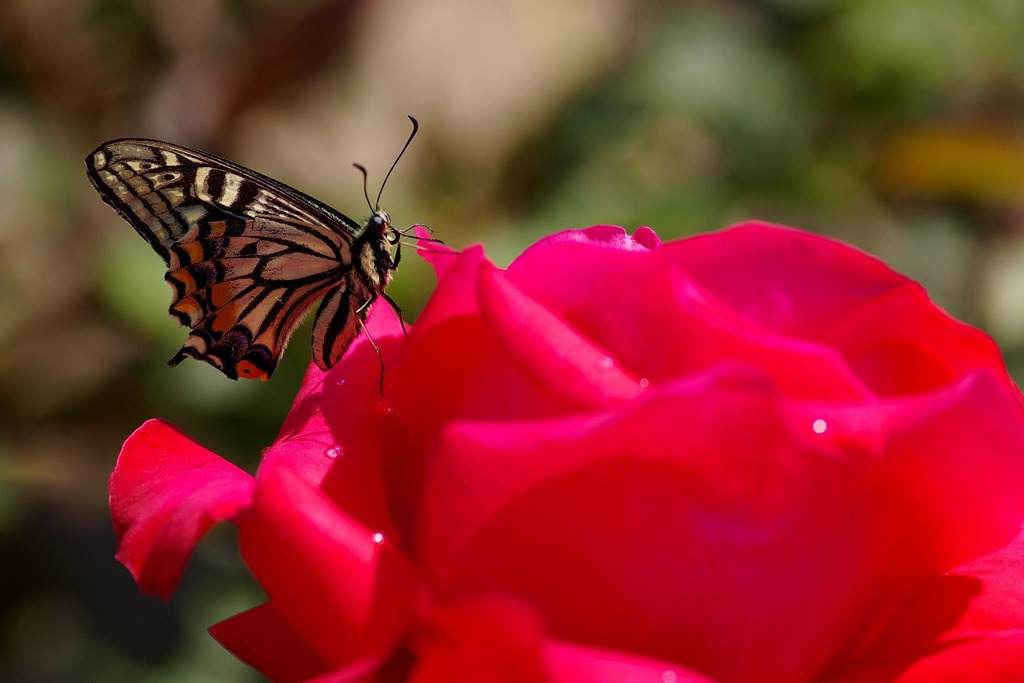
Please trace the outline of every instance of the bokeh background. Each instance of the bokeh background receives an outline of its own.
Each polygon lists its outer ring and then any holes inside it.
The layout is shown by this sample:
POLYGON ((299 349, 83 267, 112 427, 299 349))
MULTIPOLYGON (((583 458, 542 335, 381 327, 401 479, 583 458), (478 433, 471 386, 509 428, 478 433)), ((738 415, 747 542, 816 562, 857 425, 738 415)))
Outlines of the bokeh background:
MULTIPOLYGON (((0 681, 259 681, 208 638, 205 627, 261 600, 238 560, 230 529, 217 529, 202 545, 172 603, 141 596, 114 557, 115 543, 106 508, 106 481, 124 437, 148 417, 166 416, 207 446, 251 470, 276 433, 309 359, 307 324, 270 382, 230 382, 205 364, 188 361, 173 371, 164 364, 186 337, 165 313, 170 297, 159 258, 98 198, 86 180, 82 161, 94 147, 112 136, 154 136, 218 153, 300 188, 360 220, 367 214, 355 161, 368 166, 374 191, 409 132, 408 113, 420 118, 421 133, 391 179, 382 202, 400 226, 426 222, 451 246, 483 243, 495 262, 506 263, 531 241, 553 231, 599 223, 650 225, 668 240, 755 217, 832 235, 872 252, 923 283, 946 310, 992 333, 1020 378, 1024 347, 1024 4, 1015 0, 492 0, 189 0, 0 0, 0 681)), ((434 285, 428 268, 407 256, 390 291, 413 320, 434 285)))

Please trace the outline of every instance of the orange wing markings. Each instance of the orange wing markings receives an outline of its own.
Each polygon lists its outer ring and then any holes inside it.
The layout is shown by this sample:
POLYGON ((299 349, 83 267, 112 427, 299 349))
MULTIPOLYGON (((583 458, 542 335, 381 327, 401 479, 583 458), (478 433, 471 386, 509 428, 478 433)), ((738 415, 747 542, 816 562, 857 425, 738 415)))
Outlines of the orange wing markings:
POLYGON ((312 358, 321 369, 327 370, 339 360, 358 333, 358 324, 357 315, 353 309, 348 283, 326 294, 315 317, 312 338, 312 358))

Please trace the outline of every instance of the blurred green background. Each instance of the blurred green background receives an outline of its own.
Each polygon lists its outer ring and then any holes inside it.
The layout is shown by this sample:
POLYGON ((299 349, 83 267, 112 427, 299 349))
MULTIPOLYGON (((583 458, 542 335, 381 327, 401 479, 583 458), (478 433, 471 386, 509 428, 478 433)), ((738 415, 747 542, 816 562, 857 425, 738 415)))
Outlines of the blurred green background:
MULTIPOLYGON (((308 328, 302 329, 271 382, 230 382, 205 364, 188 361, 173 371, 164 364, 187 336, 165 313, 171 297, 160 260, 96 195, 84 176, 83 158, 102 141, 119 136, 155 136, 217 153, 278 178, 362 220, 366 210, 354 161, 368 166, 375 189, 408 133, 407 113, 419 117, 422 131, 389 183, 382 202, 399 226, 426 222, 451 246, 480 243, 502 264, 542 234, 597 223, 653 226, 665 240, 753 218, 785 223, 846 239, 923 282, 942 307, 996 336, 1012 368, 1024 368, 1024 4, 1014 0, 756 0, 670 2, 623 0, 355 0, 146 2, 142 0, 0 0, 0 681, 245 681, 260 679, 209 640, 204 627, 261 599, 239 563, 230 529, 219 529, 198 549, 182 588, 170 604, 141 596, 118 563, 106 505, 106 480, 124 438, 149 416, 169 418, 205 445, 251 470, 276 433, 309 359, 308 328)), ((390 291, 413 320, 434 283, 428 269, 409 257, 390 291)))

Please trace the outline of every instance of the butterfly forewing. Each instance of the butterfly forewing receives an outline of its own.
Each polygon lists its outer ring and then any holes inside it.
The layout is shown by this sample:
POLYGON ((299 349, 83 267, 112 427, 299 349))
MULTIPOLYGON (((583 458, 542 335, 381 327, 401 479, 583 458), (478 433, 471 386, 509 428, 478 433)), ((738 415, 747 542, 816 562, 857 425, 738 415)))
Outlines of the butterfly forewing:
POLYGON ((103 199, 121 214, 164 259, 173 296, 169 314, 193 330, 181 349, 171 360, 172 366, 188 356, 209 362, 230 377, 270 377, 294 327, 317 299, 327 294, 314 328, 314 359, 324 370, 336 363, 356 334, 367 304, 380 296, 394 266, 386 240, 390 222, 377 235, 367 236, 366 229, 330 207, 275 180, 215 156, 155 140, 123 139, 105 143, 86 159, 89 177, 103 199))

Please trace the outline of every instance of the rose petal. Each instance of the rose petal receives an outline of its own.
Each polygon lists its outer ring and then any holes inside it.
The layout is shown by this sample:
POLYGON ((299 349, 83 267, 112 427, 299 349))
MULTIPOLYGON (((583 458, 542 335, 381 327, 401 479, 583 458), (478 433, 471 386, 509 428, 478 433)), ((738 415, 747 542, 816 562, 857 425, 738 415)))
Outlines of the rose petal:
POLYGON ((877 394, 885 396, 917 393, 940 387, 961 377, 966 373, 986 370, 996 376, 1001 376, 1008 387, 1012 385, 995 342, 980 330, 955 320, 933 305, 925 290, 913 282, 849 313, 846 319, 827 332, 838 350, 845 356, 853 369, 877 394))
POLYGON ((407 623, 417 585, 414 571, 389 540, 362 526, 340 511, 318 490, 311 487, 287 468, 267 463, 260 470, 253 506, 239 521, 239 538, 243 556, 284 621, 322 660, 335 667, 346 665, 370 653, 391 649, 407 623))
POLYGON ((1000 550, 958 567, 950 572, 950 576, 971 577, 980 583, 981 590, 957 626, 950 632, 957 637, 970 637, 1024 630, 1024 530, 1012 542, 1000 550))
POLYGON ((672 296, 665 299, 664 304, 672 313, 664 322, 660 335, 660 345, 673 350, 672 365, 665 363, 667 371, 678 377, 704 372, 718 364, 748 364, 769 375, 780 393, 786 396, 838 401, 870 400, 873 395, 840 352, 831 346, 785 335, 760 326, 736 312, 683 271, 672 272, 670 291, 672 296))
POLYGON ((449 431, 424 499, 424 532, 420 555, 443 593, 457 595, 485 591, 509 592, 538 606, 554 634, 563 639, 676 661, 735 680, 795 680, 796 666, 825 659, 819 648, 836 647, 832 638, 802 644, 797 658, 786 642, 750 642, 758 627, 742 623, 751 616, 744 608, 757 595, 758 613, 788 637, 806 639, 807 633, 790 600, 809 591, 805 576, 794 577, 768 565, 777 553, 787 558, 809 538, 788 539, 786 471, 799 466, 785 450, 786 435, 777 433, 770 393, 726 391, 703 383, 684 392, 685 400, 646 398, 620 414, 553 420, 533 425, 463 425, 449 431), (738 670, 721 670, 736 651, 751 652, 738 670), (667 448, 663 435, 686 447, 667 448), (781 629, 777 619, 790 612, 781 629))
POLYGON ((834 683, 1018 683, 1024 679, 1024 633, 1019 632, 1002 636, 960 641, 926 652, 915 652, 910 656, 866 669, 857 669, 830 679, 834 683))
POLYGON ((416 662, 409 678, 409 683, 542 683, 548 679, 543 670, 540 647, 542 634, 535 613, 517 601, 494 596, 476 598, 456 603, 438 606, 412 636, 410 646, 416 656, 416 662))
POLYGON ((769 332, 824 345, 838 350, 865 384, 881 395, 900 395, 938 388, 970 371, 986 369, 996 375, 1006 373, 997 347, 983 332, 954 320, 937 308, 920 285, 892 270, 880 260, 835 240, 781 226, 750 222, 723 231, 668 243, 658 252, 713 297, 735 317, 769 332))
POLYGON ((636 377, 618 368, 609 354, 526 294, 495 268, 482 268, 480 284, 481 312, 484 319, 492 326, 495 336, 509 355, 517 361, 520 369, 540 385, 555 393, 562 399, 582 407, 598 406, 630 399, 642 392, 645 385, 636 377))
POLYGON ((639 227, 631 236, 620 226, 601 224, 582 229, 564 230, 542 238, 526 249, 521 257, 532 258, 535 251, 543 251, 555 245, 565 243, 583 243, 610 248, 620 251, 644 251, 653 250, 661 246, 661 240, 653 230, 647 227, 639 227))
MULTIPOLYGON (((764 246, 762 258, 808 257, 817 248, 841 252, 841 257, 867 258, 843 245, 823 238, 799 248, 807 238, 802 232, 768 226, 716 234, 712 239, 698 236, 659 247, 655 239, 646 248, 620 230, 601 227, 615 237, 602 241, 581 236, 577 230, 540 241, 509 266, 509 276, 528 295, 607 352, 631 374, 655 382, 704 371, 718 362, 751 363, 772 373, 784 394, 839 400, 865 399, 871 394, 865 379, 855 372, 833 339, 817 339, 784 326, 777 328, 775 316, 763 321, 756 313, 773 305, 784 308, 790 317, 799 321, 804 313, 799 303, 807 288, 816 289, 804 280, 788 276, 777 282, 749 282, 752 255, 744 253, 746 242, 767 233, 755 246, 764 246), (739 265, 733 262, 732 241, 738 241, 739 265), (790 286, 800 290, 789 294, 790 286)), ((786 262, 785 271, 805 271, 803 262, 786 262)), ((809 318, 817 312, 809 306, 809 318)))
POLYGON ((446 435, 424 496, 419 556, 443 594, 489 591, 511 593, 538 606, 557 637, 679 661, 698 671, 733 680, 784 681, 814 677, 829 662, 870 639, 906 593, 928 575, 1006 543, 1020 525, 1024 503, 1016 492, 1024 488, 1024 433, 1015 399, 984 374, 938 398, 858 409, 847 414, 826 405, 788 407, 767 384, 728 375, 664 388, 615 413, 520 424, 481 423, 453 426, 446 435), (827 437, 815 445, 814 416, 825 421, 827 437))
MULTIPOLYGON (((344 508, 347 514, 366 526, 384 531, 390 535, 394 533, 380 475, 379 444, 381 414, 380 407, 380 361, 366 336, 356 340, 337 366, 325 373, 311 364, 297 398, 274 445, 265 454, 266 462, 288 468, 313 486, 318 487, 337 505, 344 508)), ((377 344, 384 362, 386 382, 396 353, 404 342, 398 318, 388 306, 374 306, 367 320, 366 328, 377 344)))
POLYGON ((1024 532, 1001 550, 962 565, 951 572, 932 577, 895 616, 879 639, 862 659, 884 662, 906 658, 910 652, 924 654, 935 649, 935 642, 960 642, 972 640, 998 638, 1024 632, 1024 532))
POLYGON ((305 683, 389 683, 405 680, 409 665, 401 653, 394 658, 389 660, 380 655, 370 655, 345 666, 307 680, 305 683))
POLYGON ((210 627, 209 632, 223 647, 250 666, 256 669, 272 680, 284 683, 304 681, 328 670, 328 666, 284 621, 272 604, 268 602, 234 616, 210 627))
POLYGON ((216 521, 230 519, 250 504, 254 482, 250 475, 197 444, 170 424, 161 420, 148 420, 125 441, 109 483, 110 509, 120 545, 117 557, 132 573, 141 591, 168 599, 179 583, 186 563, 199 540, 216 521))
POLYGON ((450 266, 454 264, 459 253, 437 241, 428 230, 421 226, 415 226, 414 233, 419 240, 417 247, 417 254, 434 267, 437 280, 442 280, 450 266))
POLYGON ((548 641, 544 649, 545 664, 553 683, 666 683, 715 683, 713 680, 680 665, 637 656, 626 653, 585 647, 562 641, 548 641))
POLYGON ((439 255, 434 267, 444 264, 444 269, 438 271, 438 287, 417 320, 416 329, 422 334, 434 324, 467 314, 475 313, 478 309, 475 284, 479 270, 487 261, 481 247, 471 247, 460 253, 450 256, 446 254, 439 255))
POLYGON ((512 598, 497 596, 477 596, 437 606, 427 620, 417 627, 410 645, 416 655, 415 665, 408 681, 414 683, 583 683, 713 683, 709 679, 679 665, 620 652, 585 647, 562 641, 546 639, 534 609, 512 598))
POLYGON ((880 260, 835 240, 782 226, 751 221, 720 232, 705 234, 665 244, 659 252, 674 265, 742 317, 777 332, 812 340, 820 340, 822 330, 829 330, 840 324, 849 313, 884 296, 892 291, 913 284, 909 279, 894 272, 880 260))
MULTIPOLYGON (((554 314, 582 336, 605 351, 626 374, 649 379, 652 383, 677 376, 679 345, 673 343, 673 334, 665 327, 675 327, 674 312, 659 294, 670 289, 672 271, 660 257, 657 239, 642 228, 631 238, 620 228, 600 226, 589 231, 570 231, 542 240, 527 250, 508 267, 508 279, 528 297, 554 314)), ((691 329, 680 334, 693 334, 691 329)))
MULTIPOLYGON (((301 437, 308 431, 319 433, 323 431, 322 423, 324 407, 329 408, 331 402, 324 397, 325 388, 355 384, 361 388, 379 384, 380 360, 369 339, 378 345, 382 359, 389 361, 405 337, 400 320, 395 312, 385 302, 377 301, 371 309, 365 324, 365 330, 358 335, 339 363, 328 372, 319 369, 314 363, 310 363, 291 410, 282 427, 276 443, 295 436, 301 437)), ((353 429, 361 424, 353 420, 350 425, 338 419, 337 429, 353 429)), ((375 406, 376 400, 363 400, 375 406)), ((344 414, 340 412, 333 417, 340 418, 344 414)))
MULTIPOLYGON (((271 603, 265 603, 218 623, 209 629, 210 635, 234 655, 275 682, 334 683, 382 683, 392 680, 390 662, 379 654, 365 657, 341 668, 330 669, 284 621, 271 603)), ((399 669, 408 667, 399 662, 399 669)))
POLYGON ((395 361, 389 364, 389 376, 393 377, 382 403, 384 418, 380 424, 381 442, 381 466, 391 507, 391 518, 402 539, 415 537, 423 467, 431 444, 439 428, 458 415, 510 419, 565 413, 573 408, 546 387, 523 374, 516 359, 507 352, 492 328, 481 319, 478 291, 481 270, 490 267, 479 248, 462 252, 448 271, 395 361), (501 387, 501 391, 479 392, 479 386, 501 387))

